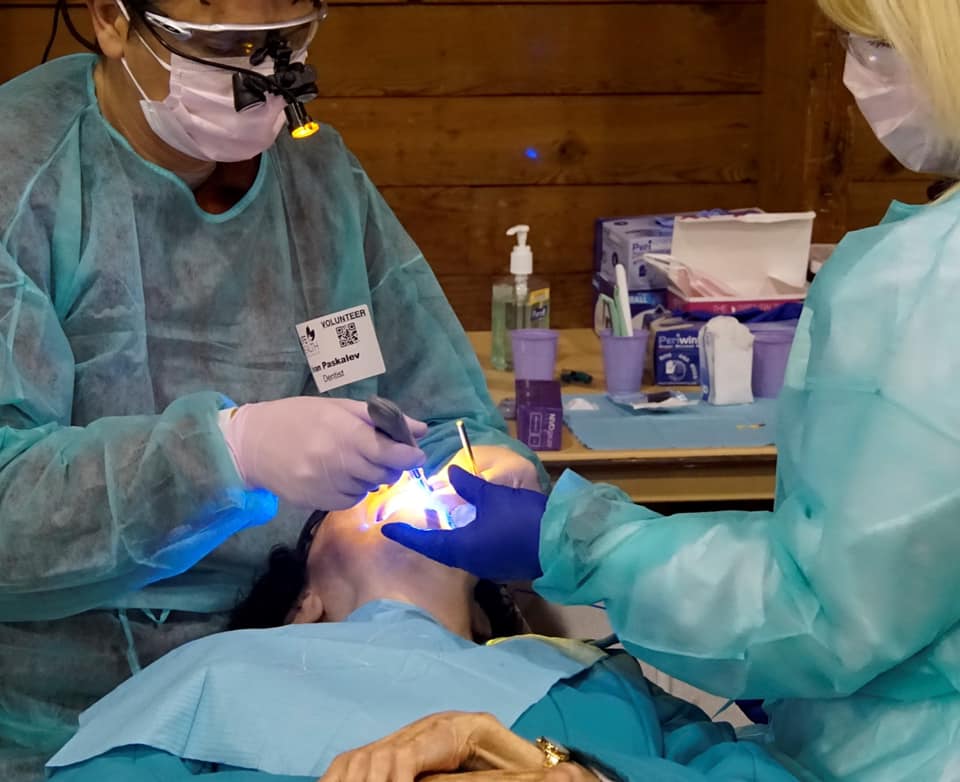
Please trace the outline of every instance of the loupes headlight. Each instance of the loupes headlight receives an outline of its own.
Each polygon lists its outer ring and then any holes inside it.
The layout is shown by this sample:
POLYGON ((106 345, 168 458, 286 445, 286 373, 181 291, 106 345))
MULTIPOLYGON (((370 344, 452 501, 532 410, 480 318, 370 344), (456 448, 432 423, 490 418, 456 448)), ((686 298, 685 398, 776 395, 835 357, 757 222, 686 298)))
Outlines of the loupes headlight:
POLYGON ((283 22, 253 25, 239 24, 204 24, 175 20, 153 11, 143 11, 143 17, 160 39, 179 52, 200 59, 247 58, 276 40, 283 40, 292 52, 304 51, 314 38, 319 24, 326 16, 326 0, 318 0, 312 12, 300 18, 283 22))

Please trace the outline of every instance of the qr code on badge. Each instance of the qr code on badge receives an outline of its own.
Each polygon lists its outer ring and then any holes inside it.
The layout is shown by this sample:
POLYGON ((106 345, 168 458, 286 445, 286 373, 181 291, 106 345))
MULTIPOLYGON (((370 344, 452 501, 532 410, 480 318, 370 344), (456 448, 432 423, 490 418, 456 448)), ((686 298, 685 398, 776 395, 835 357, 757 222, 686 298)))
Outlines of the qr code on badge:
POLYGON ((346 348, 358 343, 359 341, 356 324, 352 323, 345 325, 336 327, 336 334, 341 348, 346 348))

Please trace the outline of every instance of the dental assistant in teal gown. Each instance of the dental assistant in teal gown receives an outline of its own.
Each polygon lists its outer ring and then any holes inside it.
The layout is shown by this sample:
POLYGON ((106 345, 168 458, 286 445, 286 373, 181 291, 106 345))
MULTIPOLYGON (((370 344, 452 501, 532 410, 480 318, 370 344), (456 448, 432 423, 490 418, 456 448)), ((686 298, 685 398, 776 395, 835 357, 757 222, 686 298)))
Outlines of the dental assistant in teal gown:
MULTIPOLYGON (((762 739, 798 773, 820 780, 868 782, 960 780, 960 343, 960 197, 949 194, 925 207, 894 204, 879 226, 847 235, 813 282, 797 331, 778 411, 778 465, 776 503, 773 512, 688 513, 665 517, 632 503, 623 492, 567 473, 549 496, 488 485, 463 472, 452 477, 461 495, 477 506, 477 521, 450 533, 387 525, 383 533, 433 557, 488 578, 538 577, 534 587, 547 598, 577 605, 602 601, 625 648, 666 673, 721 696, 763 699, 771 721, 762 739)), ((918 172, 960 173, 960 64, 952 54, 960 37, 958 4, 937 0, 821 0, 820 5, 850 32, 844 80, 880 139, 904 165, 918 172)))

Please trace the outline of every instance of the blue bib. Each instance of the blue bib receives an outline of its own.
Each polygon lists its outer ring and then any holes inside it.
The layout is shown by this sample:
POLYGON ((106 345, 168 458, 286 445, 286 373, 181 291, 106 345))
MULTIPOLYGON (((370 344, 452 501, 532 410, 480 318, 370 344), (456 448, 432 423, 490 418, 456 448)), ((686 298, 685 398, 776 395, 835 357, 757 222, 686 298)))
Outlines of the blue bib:
POLYGON ((452 634, 419 608, 390 601, 378 601, 359 608, 345 622, 297 625, 265 630, 243 630, 210 636, 178 648, 120 686, 81 715, 79 732, 47 763, 51 768, 75 764, 125 745, 145 745, 186 758, 291 775, 321 775, 338 754, 379 739, 422 717, 444 710, 489 711, 508 727, 557 682, 583 671, 590 663, 536 638, 519 638, 483 647, 452 634))

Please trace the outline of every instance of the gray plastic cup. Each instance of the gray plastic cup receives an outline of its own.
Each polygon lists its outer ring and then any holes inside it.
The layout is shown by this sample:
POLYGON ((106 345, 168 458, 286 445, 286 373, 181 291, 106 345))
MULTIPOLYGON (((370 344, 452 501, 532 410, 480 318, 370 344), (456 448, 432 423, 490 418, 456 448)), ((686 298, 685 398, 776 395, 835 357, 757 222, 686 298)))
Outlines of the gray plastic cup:
POLYGON ((641 387, 647 353, 646 349, 649 332, 644 330, 636 332, 634 336, 617 336, 607 333, 601 334, 601 342, 607 393, 611 395, 636 393, 641 387))
POLYGON ((512 353, 515 378, 519 380, 553 380, 555 372, 558 332, 550 329, 519 329, 511 331, 512 353))
POLYGON ((762 329, 752 329, 754 336, 754 352, 752 382, 753 396, 760 398, 777 398, 783 386, 786 368, 795 333, 795 325, 762 329))

